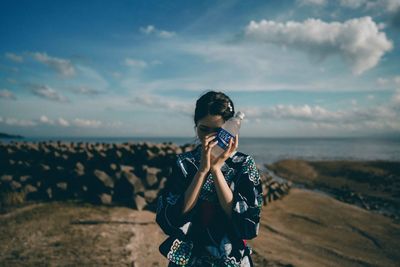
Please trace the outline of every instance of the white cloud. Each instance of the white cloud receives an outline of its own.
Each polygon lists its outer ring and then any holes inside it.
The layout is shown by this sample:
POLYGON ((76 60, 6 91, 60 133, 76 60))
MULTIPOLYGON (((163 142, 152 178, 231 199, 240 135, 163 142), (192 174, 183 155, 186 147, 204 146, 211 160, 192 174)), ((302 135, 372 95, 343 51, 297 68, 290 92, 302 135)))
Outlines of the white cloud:
POLYGON ((17 63, 19 63, 23 62, 23 57, 13 53, 8 52, 8 53, 5 54, 5 57, 8 59, 17 63))
POLYGON ((146 27, 142 27, 141 26, 140 31, 145 34, 150 34, 156 31, 155 27, 153 25, 149 25, 146 27))
POLYGON ((54 122, 50 120, 47 116, 43 115, 39 118, 39 121, 40 123, 53 125, 54 123, 54 122))
POLYGON ((113 122, 109 122, 105 124, 107 127, 114 128, 119 128, 123 126, 123 123, 120 121, 111 121, 113 122))
POLYGON ((38 122, 41 124, 55 126, 69 127, 70 125, 70 124, 66 119, 62 118, 61 117, 55 120, 49 119, 47 116, 43 115, 39 118, 38 122))
POLYGON ((392 101, 396 106, 399 110, 400 108, 400 89, 397 89, 394 93, 392 97, 392 101))
POLYGON ((74 87, 70 89, 73 92, 77 94, 84 95, 88 95, 92 96, 97 95, 102 93, 102 91, 89 87, 85 86, 80 86, 78 87, 74 87))
POLYGON ((101 121, 97 120, 91 120, 85 119, 77 118, 72 121, 73 125, 80 127, 95 128, 99 128, 103 123, 101 121))
POLYGON ((146 94, 134 97, 132 100, 128 101, 133 104, 138 105, 145 106, 158 109, 160 110, 178 112, 182 114, 188 115, 190 116, 193 114, 194 106, 192 103, 184 102, 170 99, 166 99, 166 98, 154 95, 146 94))
POLYGON ((175 34, 174 32, 164 31, 166 30, 163 30, 159 31, 159 36, 163 38, 170 38, 174 36, 175 34))
POLYGON ((388 79, 380 77, 381 78, 378 78, 376 82, 377 82, 378 85, 383 86, 387 85, 388 83, 388 79))
POLYGON ((400 121, 396 118, 400 117, 400 89, 394 93, 390 103, 386 105, 380 105, 376 107, 365 107, 353 106, 351 109, 331 111, 317 105, 316 106, 304 105, 299 106, 289 105, 283 105, 279 104, 268 108, 242 108, 247 118, 252 121, 260 120, 279 120, 277 121, 290 120, 297 121, 303 123, 309 123, 313 127, 321 129, 350 130, 375 129, 384 130, 391 130, 400 131, 400 121))
POLYGON ((394 79, 395 84, 399 86, 400 86, 400 76, 395 76, 394 79))
POLYGON ((159 65, 163 64, 162 61, 158 60, 153 60, 149 63, 152 65, 159 65))
MULTIPOLYGON (((187 75, 184 77, 176 77, 160 80, 155 80, 145 84, 138 84, 134 87, 146 88, 148 90, 163 90, 181 88, 193 91, 202 91, 208 88, 219 88, 223 90, 244 91, 242 90, 261 91, 282 89, 302 90, 323 89, 315 79, 311 79, 307 77, 307 71, 314 78, 316 74, 309 68, 305 69, 304 66, 308 62, 302 56, 296 55, 289 55, 282 53, 279 47, 270 47, 266 50, 264 46, 259 44, 243 42, 237 43, 228 43, 221 41, 211 40, 213 41, 200 41, 192 42, 188 41, 173 46, 180 51, 191 56, 197 56, 203 61, 206 68, 197 72, 193 75, 187 75), (300 69, 303 72, 301 82, 298 80, 294 81, 287 77, 299 72, 300 69)), ((332 86, 331 82, 326 85, 332 86)), ((337 82, 334 87, 337 88, 337 82)))
POLYGON ((70 61, 70 60, 55 57, 51 57, 47 55, 47 53, 34 52, 32 55, 34 59, 48 66, 56 71, 61 75, 64 77, 69 77, 74 76, 76 72, 74 67, 70 61))
MULTIPOLYGON (((398 0, 340 0, 338 1, 340 6, 348 8, 355 9, 363 8, 369 10, 375 9, 376 10, 383 10, 389 12, 397 12, 400 7, 400 1, 398 0)), ((324 0, 298 0, 299 3, 305 5, 305 4, 310 5, 318 5, 320 6, 329 4, 328 3, 328 1, 324 0)))
POLYGON ((92 68, 78 64, 76 66, 77 71, 79 74, 78 78, 79 82, 78 87, 80 86, 87 85, 83 87, 95 88, 100 91, 104 92, 108 89, 109 83, 99 72, 92 68))
POLYGON ((37 125, 38 124, 34 121, 30 120, 19 119, 15 118, 2 118, 0 121, 2 123, 6 124, 6 125, 22 127, 32 127, 37 125))
POLYGON ((311 121, 334 121, 338 119, 343 115, 341 111, 333 112, 335 111, 330 111, 320 106, 311 106, 307 104, 301 106, 289 105, 278 104, 271 107, 266 108, 248 107, 243 107, 242 109, 248 119, 267 119, 280 120, 284 119, 288 120, 311 121))
POLYGON ((340 112, 332 112, 325 109, 317 105, 313 107, 309 105, 298 106, 290 105, 275 105, 271 110, 271 116, 275 118, 297 119, 298 120, 329 120, 336 119, 340 116, 340 112))
POLYGON ((67 127, 70 126, 70 123, 66 120, 62 118, 58 118, 57 123, 61 126, 67 127))
POLYGON ((371 10, 374 9, 378 10, 382 10, 382 9, 390 13, 398 11, 398 10, 400 7, 400 1, 398 0, 376 0, 374 1, 364 1, 365 6, 366 8, 371 10))
POLYGON ((147 35, 155 35, 161 38, 170 38, 176 35, 176 33, 175 32, 158 29, 154 26, 153 25, 149 25, 145 27, 140 27, 140 32, 147 35))
POLYGON ((125 65, 129 67, 144 68, 146 68, 148 65, 145 61, 131 58, 126 58, 124 61, 125 65))
POLYGON ((340 0, 340 5, 346 7, 355 9, 365 5, 367 1, 368 0, 340 0))
POLYGON ((400 1, 398 0, 386 0, 386 9, 391 12, 398 12, 398 11, 400 7, 400 1))
POLYGON ((400 87, 400 75, 396 75, 398 76, 388 77, 384 77, 386 78, 380 77, 376 80, 376 83, 380 86, 384 86, 393 88, 400 87))
POLYGON ((27 127, 31 127, 35 126, 39 127, 48 126, 55 127, 59 127, 90 128, 112 128, 110 129, 120 128, 124 124, 120 121, 114 121, 104 123, 104 122, 97 120, 93 120, 87 119, 77 118, 70 120, 60 117, 56 119, 52 119, 45 115, 41 115, 38 119, 27 119, 5 118, 0 116, 0 124, 5 124, 10 126, 27 127))
POLYGON ((392 42, 388 40, 384 32, 380 32, 377 24, 373 21, 371 17, 363 17, 342 22, 332 22, 328 23, 317 19, 308 19, 302 22, 289 21, 285 23, 263 20, 259 22, 251 21, 245 31, 245 36, 250 40, 286 46, 307 52, 311 57, 321 60, 331 55, 340 55, 344 61, 349 62, 354 74, 360 74, 367 70, 372 68, 377 65, 382 56, 393 48, 392 42))
MULTIPOLYGON (((148 61, 148 62, 143 60, 126 57, 123 63, 126 66, 134 68, 142 69, 151 66, 161 65, 163 63, 159 60, 154 60, 148 61)), ((122 76, 120 75, 122 74, 118 73, 115 75, 113 74, 114 77, 119 78, 122 76)))
MULTIPOLYGON (((69 127, 72 126, 82 128, 99 128, 99 127, 104 125, 103 121, 78 118, 72 119, 74 120, 68 121, 67 119, 60 117, 56 120, 50 119, 47 116, 43 115, 39 118, 38 123, 55 126, 69 127)), ((113 126, 118 126, 114 122, 113 126)))
POLYGON ((14 93, 6 89, 2 89, 1 91, 0 89, 0 98, 6 99, 15 100, 17 99, 15 95, 13 94, 14 93))
POLYGON ((321 6, 326 4, 327 2, 327 0, 298 0, 297 2, 301 5, 321 5, 321 6))
POLYGON ((32 93, 42 98, 44 98, 50 100, 64 103, 66 102, 70 102, 68 98, 62 95, 52 88, 46 85, 38 85, 40 86, 33 85, 31 89, 32 93))
POLYGON ((112 75, 115 79, 121 79, 122 78, 122 74, 119 72, 113 72, 112 75))

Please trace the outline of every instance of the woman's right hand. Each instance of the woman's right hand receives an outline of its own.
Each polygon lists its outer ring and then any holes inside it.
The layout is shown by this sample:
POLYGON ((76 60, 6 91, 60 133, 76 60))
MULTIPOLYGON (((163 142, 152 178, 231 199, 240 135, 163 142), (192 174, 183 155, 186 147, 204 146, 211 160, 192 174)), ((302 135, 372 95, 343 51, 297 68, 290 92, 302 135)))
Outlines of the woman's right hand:
POLYGON ((211 167, 211 151, 212 149, 218 142, 216 138, 217 134, 218 133, 214 132, 204 136, 204 137, 201 141, 202 144, 201 159, 199 171, 204 173, 208 173, 211 167))

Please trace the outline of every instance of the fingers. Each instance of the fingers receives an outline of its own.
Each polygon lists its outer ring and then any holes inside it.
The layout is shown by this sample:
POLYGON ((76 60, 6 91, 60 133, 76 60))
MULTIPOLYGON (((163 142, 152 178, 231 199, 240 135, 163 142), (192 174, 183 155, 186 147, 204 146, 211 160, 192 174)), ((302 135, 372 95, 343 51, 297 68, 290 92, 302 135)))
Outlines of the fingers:
POLYGON ((239 142, 238 137, 238 135, 236 135, 235 138, 234 150, 236 150, 238 147, 239 142))
POLYGON ((238 136, 237 134, 234 138, 230 138, 229 146, 228 147, 226 151, 226 154, 229 155, 234 151, 237 149, 238 145, 238 136))
POLYGON ((202 138, 202 142, 205 144, 206 144, 211 140, 214 138, 215 138, 216 134, 217 133, 212 133, 207 135, 206 135, 202 138))
POLYGON ((208 136, 205 137, 205 144, 209 144, 208 143, 216 138, 216 134, 208 136))
POLYGON ((230 155, 232 151, 233 146, 234 148, 233 143, 234 143, 233 138, 230 138, 228 147, 227 148, 222 154, 222 158, 227 158, 229 154, 230 155))
POLYGON ((211 144, 212 143, 216 143, 217 140, 215 139, 216 137, 216 133, 211 133, 213 134, 206 135, 204 139, 204 143, 203 141, 204 147, 205 149, 209 149, 211 144))
POLYGON ((216 141, 213 141, 209 143, 209 146, 210 152, 212 148, 218 144, 218 140, 214 140, 216 141))

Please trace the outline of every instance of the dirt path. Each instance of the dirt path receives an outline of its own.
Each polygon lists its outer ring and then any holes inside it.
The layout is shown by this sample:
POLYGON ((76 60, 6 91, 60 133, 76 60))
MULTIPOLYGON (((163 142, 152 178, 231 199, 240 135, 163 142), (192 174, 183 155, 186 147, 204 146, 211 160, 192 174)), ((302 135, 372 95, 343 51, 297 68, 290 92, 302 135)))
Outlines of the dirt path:
POLYGON ((137 267, 144 266, 166 266, 166 261, 159 254, 157 245, 163 237, 154 222, 154 215, 149 212, 138 212, 131 209, 120 207, 111 207, 94 206, 86 204, 64 203, 50 203, 24 207, 0 218, 0 266, 133 266, 137 267))

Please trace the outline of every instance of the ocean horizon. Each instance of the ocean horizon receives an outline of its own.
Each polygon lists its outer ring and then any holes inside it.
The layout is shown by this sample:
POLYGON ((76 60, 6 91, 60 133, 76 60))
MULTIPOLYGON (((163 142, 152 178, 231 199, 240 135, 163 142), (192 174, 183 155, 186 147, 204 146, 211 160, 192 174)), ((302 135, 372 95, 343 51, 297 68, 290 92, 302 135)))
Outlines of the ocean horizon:
MULTIPOLYGON (((375 160, 400 161, 400 137, 315 137, 239 137, 239 151, 253 156, 257 164, 261 165, 266 164, 270 164, 283 159, 299 159, 315 161, 332 160, 360 160, 371 161, 375 160)), ((178 145, 192 144, 196 141, 194 137, 50 137, 27 137, 20 139, 0 139, 0 143, 23 142, 40 142, 49 141, 101 143, 135 143, 139 142, 162 143, 172 142, 178 145)))

